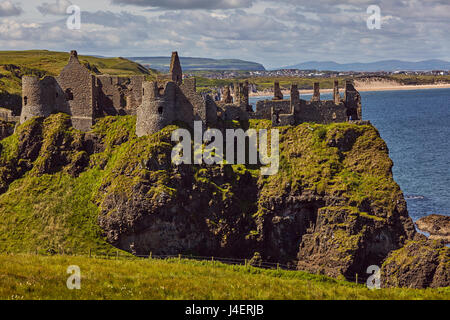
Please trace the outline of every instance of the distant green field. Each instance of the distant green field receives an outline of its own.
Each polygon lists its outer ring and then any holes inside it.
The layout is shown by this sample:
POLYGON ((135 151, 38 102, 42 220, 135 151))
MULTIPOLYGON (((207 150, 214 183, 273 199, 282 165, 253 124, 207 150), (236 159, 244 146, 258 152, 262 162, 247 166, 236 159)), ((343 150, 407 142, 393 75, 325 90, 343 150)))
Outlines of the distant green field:
POLYGON ((281 299, 294 300, 326 300, 407 299, 450 299, 450 288, 421 290, 411 289, 390 289, 370 290, 364 286, 298 271, 264 270, 246 266, 232 266, 214 262, 201 262, 175 259, 167 260, 139 259, 131 260, 122 258, 109 260, 75 256, 4 255, 0 256, 0 299, 16 300, 31 299, 141 299, 164 300, 168 299, 201 300, 277 300, 281 299), (81 273, 81 290, 67 290, 66 282, 69 276, 67 268, 73 265, 79 266, 81 273))
MULTIPOLYGON (((69 53, 61 52, 55 52, 44 50, 31 50, 29 51, 0 51, 0 65, 12 64, 29 69, 42 71, 49 75, 58 75, 62 69, 67 64, 69 57, 69 53)), ((80 55, 79 58, 81 63, 89 63, 92 67, 96 66, 101 73, 117 75, 126 74, 152 74, 149 70, 138 64, 124 58, 100 58, 89 56, 84 56, 80 55)))

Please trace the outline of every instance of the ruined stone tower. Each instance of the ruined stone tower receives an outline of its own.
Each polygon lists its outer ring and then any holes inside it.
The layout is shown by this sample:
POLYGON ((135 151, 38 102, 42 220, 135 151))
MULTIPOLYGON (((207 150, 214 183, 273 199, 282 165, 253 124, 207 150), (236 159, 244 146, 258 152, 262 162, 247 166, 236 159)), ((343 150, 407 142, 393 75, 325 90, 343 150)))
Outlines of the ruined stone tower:
POLYGON ((50 115, 53 111, 53 107, 54 97, 50 97, 47 91, 48 87, 55 86, 53 78, 47 76, 44 80, 40 80, 38 77, 30 76, 24 76, 22 79, 22 111, 20 121, 22 123, 28 120, 33 117, 46 117, 50 115))
POLYGON ((175 119, 175 108, 176 84, 171 81, 159 86, 157 82, 143 82, 143 88, 142 105, 137 110, 136 134, 139 136, 149 135, 161 130, 166 126, 172 123, 175 119))
POLYGON ((149 135, 157 132, 174 121, 181 121, 193 127, 194 121, 201 121, 204 128, 208 124, 214 124, 217 119, 217 107, 213 100, 209 96, 203 97, 196 89, 196 78, 187 78, 183 80, 183 75, 178 55, 175 51, 172 55, 170 74, 170 78, 160 76, 158 81, 143 83, 142 100, 142 104, 137 110, 136 134, 139 136, 149 135))

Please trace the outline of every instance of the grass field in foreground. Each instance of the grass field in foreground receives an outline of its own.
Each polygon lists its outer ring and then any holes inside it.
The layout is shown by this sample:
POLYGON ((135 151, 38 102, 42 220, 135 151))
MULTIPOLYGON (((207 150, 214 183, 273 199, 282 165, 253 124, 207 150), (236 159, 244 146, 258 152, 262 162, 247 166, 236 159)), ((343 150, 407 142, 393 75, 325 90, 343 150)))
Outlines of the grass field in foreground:
POLYGON ((251 267, 225 265, 220 263, 180 260, 128 260, 124 259, 114 260, 99 259, 77 256, 0 255, 0 299, 201 299, 246 299, 250 300, 279 299, 444 299, 450 299, 450 288, 418 290, 414 289, 391 289, 369 290, 365 286, 298 271, 264 270, 251 267), (72 265, 78 265, 81 270, 81 290, 70 290, 66 288, 67 268, 72 265))

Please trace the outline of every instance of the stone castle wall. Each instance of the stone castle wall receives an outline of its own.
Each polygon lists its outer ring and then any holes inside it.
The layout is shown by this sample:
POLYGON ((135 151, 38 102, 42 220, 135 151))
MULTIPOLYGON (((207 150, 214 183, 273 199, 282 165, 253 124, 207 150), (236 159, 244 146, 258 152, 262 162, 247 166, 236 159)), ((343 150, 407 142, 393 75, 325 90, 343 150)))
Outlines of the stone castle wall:
POLYGON ((95 90, 95 76, 90 73, 84 66, 80 64, 76 51, 72 51, 69 62, 64 68, 57 79, 57 81, 64 95, 69 108, 69 110, 60 109, 60 104, 56 105, 57 111, 69 113, 72 117, 72 123, 75 128, 84 131, 89 131, 94 121, 94 112, 95 100, 97 96, 95 90))
POLYGON ((227 87, 222 101, 216 102, 209 96, 204 96, 196 91, 196 78, 183 78, 180 62, 176 52, 172 53, 171 70, 167 77, 158 77, 158 81, 146 82, 143 76, 122 77, 106 75, 93 76, 79 61, 76 51, 72 51, 67 65, 58 77, 46 77, 42 80, 35 77, 23 77, 23 108, 20 123, 36 116, 46 117, 55 112, 63 112, 72 116, 72 123, 75 128, 84 131, 89 131, 96 118, 111 115, 137 115, 136 134, 140 136, 152 134, 178 120, 192 126, 194 121, 202 121, 204 128, 214 126, 219 119, 245 121, 249 119, 264 119, 271 120, 274 126, 296 125, 304 122, 329 123, 362 119, 361 96, 350 81, 346 83, 345 94, 343 98, 339 95, 338 83, 335 81, 333 100, 321 101, 320 96, 320 88, 318 83, 314 83, 314 94, 310 101, 300 99, 298 85, 292 85, 290 100, 284 99, 278 82, 274 86, 274 99, 258 102, 254 111, 249 104, 249 82, 235 83, 231 88, 227 87))
POLYGON ((97 104, 96 108, 98 116, 113 115, 136 115, 137 108, 142 104, 142 87, 144 80, 144 76, 138 76, 124 77, 105 75, 96 76, 97 104))
POLYGON ((22 84, 22 102, 23 108, 20 121, 21 123, 32 117, 39 116, 45 117, 54 112, 63 112, 72 115, 72 123, 75 128, 84 131, 88 131, 96 118, 109 115, 136 115, 137 107, 142 104, 142 89, 144 81, 144 76, 138 76, 122 77, 106 75, 93 76, 79 61, 76 51, 72 51, 68 63, 57 77, 46 77, 41 80, 36 77, 23 77, 22 84))

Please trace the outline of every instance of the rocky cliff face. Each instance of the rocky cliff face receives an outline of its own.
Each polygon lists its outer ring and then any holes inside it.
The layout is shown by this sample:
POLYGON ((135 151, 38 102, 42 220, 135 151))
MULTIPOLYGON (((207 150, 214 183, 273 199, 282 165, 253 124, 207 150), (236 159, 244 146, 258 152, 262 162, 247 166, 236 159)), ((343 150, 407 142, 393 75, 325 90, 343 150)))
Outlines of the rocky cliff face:
MULTIPOLYGON (((22 125, 15 135, 1 142, 3 151, 0 155, 0 186, 3 193, 12 182, 25 175, 44 175, 63 172, 76 180, 79 175, 85 177, 95 171, 98 182, 89 193, 93 195, 90 200, 99 208, 98 221, 108 242, 117 247, 136 254, 187 254, 222 257, 252 258, 255 254, 263 260, 284 263, 295 263, 299 269, 352 279, 358 274, 363 278, 369 265, 382 265, 390 253, 403 247, 407 241, 420 239, 408 214, 402 192, 393 179, 387 146, 373 126, 344 123, 328 125, 303 124, 296 127, 280 128, 280 171, 276 176, 262 177, 258 166, 229 165, 217 166, 174 166, 171 161, 171 132, 178 127, 170 126, 152 136, 137 138, 134 133, 134 118, 107 118, 100 120, 91 132, 85 134, 72 129, 69 117, 59 114, 45 119, 35 119, 22 125)), ((248 123, 224 123, 223 127, 270 128, 269 121, 252 121, 248 123)), ((390 270, 399 270, 398 266, 390 264, 390 270)))
POLYGON ((419 230, 430 234, 430 240, 441 240, 448 244, 450 243, 450 216, 444 216, 435 214, 431 214, 433 215, 426 216, 415 222, 419 230))
POLYGON ((1 120, 0 121, 0 140, 1 140, 13 134, 15 125, 14 123, 1 120))
POLYGON ((445 246, 443 241, 439 241, 424 240, 420 241, 410 241, 402 248, 391 253, 383 265, 382 284, 385 287, 405 287, 416 288, 439 287, 446 287, 450 286, 450 248, 445 246))
MULTIPOLYGON (((304 124, 294 128, 284 128, 280 140, 281 166, 279 174, 266 178, 260 176, 258 168, 239 166, 188 166, 174 167, 171 163, 170 154, 171 150, 170 133, 173 128, 168 128, 154 136, 137 140, 127 148, 99 190, 100 225, 107 233, 109 241, 119 247, 137 254, 194 254, 198 255, 249 258, 258 252, 264 260, 287 263, 297 263, 300 269, 336 276, 342 275, 353 279, 356 273, 364 275, 369 265, 380 265, 390 252, 401 247, 405 241, 415 237, 415 229, 406 209, 406 204, 399 186, 393 181, 387 147, 374 127, 343 124, 324 126, 304 124)), ((267 126, 267 123, 255 122, 253 126, 267 126)))

